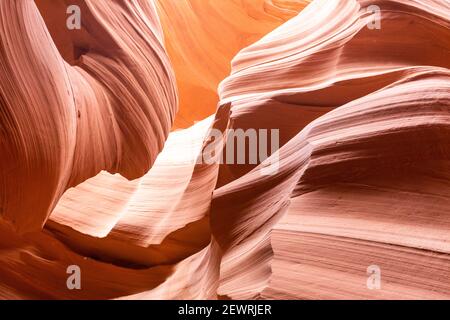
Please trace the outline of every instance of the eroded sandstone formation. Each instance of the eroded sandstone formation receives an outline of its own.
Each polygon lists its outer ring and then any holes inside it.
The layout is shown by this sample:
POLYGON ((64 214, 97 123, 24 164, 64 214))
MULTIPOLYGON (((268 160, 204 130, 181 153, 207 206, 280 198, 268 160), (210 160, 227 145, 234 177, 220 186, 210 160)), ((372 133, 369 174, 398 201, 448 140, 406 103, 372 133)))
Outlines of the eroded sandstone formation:
POLYGON ((258 0, 156 0, 75 0, 0 1, 0 215, 0 298, 37 299, 297 299, 450 298, 450 59, 450 4, 440 0, 316 0, 303 9, 310 1, 258 0), (280 130, 280 149, 257 164, 221 162, 228 152, 227 132, 238 130, 280 130), (82 9, 82 29, 73 31, 64 27, 68 4, 76 4, 82 9), (82 290, 70 290, 66 284, 68 266, 78 266, 82 272, 82 290), (367 284, 369 266, 377 266, 382 272, 381 288, 372 291, 367 284), (213 138, 213 132, 223 133, 224 140, 213 138), (378 16, 379 29, 369 27, 378 16), (368 10, 375 5, 381 12, 368 10))

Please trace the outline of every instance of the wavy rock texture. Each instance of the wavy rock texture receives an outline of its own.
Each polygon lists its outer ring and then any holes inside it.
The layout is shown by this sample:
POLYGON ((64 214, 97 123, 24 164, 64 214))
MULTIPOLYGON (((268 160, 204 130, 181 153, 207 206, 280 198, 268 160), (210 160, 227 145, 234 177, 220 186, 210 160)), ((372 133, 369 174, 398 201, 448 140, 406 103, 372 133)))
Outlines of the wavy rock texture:
POLYGON ((79 2, 83 9, 85 39, 89 48, 78 60, 76 66, 69 66, 59 54, 34 1, 2 1, 1 59, 2 135, 1 190, 1 205, 3 218, 12 222, 20 231, 33 231, 41 228, 64 191, 97 174, 102 170, 121 174, 128 178, 136 178, 148 171, 161 150, 171 127, 177 106, 177 99, 173 73, 161 42, 161 31, 157 24, 157 17, 151 2, 145 1, 132 2, 117 1, 111 6, 104 2, 93 1, 79 2))
POLYGON ((245 0, 241 1, 157 0, 74 1, 82 10, 83 29, 77 32, 64 29, 66 1, 3 0, 0 4, 0 149, 0 299, 342 299, 450 299, 450 215, 450 4, 436 0, 315 0, 295 17, 306 1, 245 0), (268 159, 255 165, 221 164, 219 160, 229 151, 220 140, 211 138, 214 130, 226 133, 232 129, 280 129, 280 149, 268 159), (82 290, 68 290, 66 267, 77 264, 82 271, 82 290), (382 280, 380 290, 368 290, 366 269, 372 265, 380 266, 382 280), (381 29, 367 28, 374 16, 366 10, 371 4, 381 7, 381 29), (180 93, 180 113, 175 121, 178 101, 176 83, 180 93), (231 74, 216 88, 219 81, 225 78, 231 61, 231 74), (198 161, 211 154, 212 162, 198 161), (171 128, 188 127, 182 130, 169 132, 171 128))
POLYGON ((228 228, 235 231, 221 239, 228 249, 222 261, 220 293, 235 298, 259 297, 264 298, 448 298, 448 241, 449 175, 449 55, 450 43, 449 5, 438 1, 315 1, 298 16, 239 54, 233 61, 233 74, 220 85, 222 103, 232 102, 231 124, 235 128, 281 128, 283 146, 279 152, 280 171, 274 176, 262 178, 259 172, 265 164, 255 168, 228 166, 221 168, 221 187, 214 192, 212 232, 223 235, 228 228), (366 268, 377 264, 384 273, 385 284, 381 290, 368 290, 366 268), (378 4, 382 9, 381 30, 371 30, 366 27, 370 19, 364 6, 378 4), (251 267, 257 257, 267 268, 251 267), (428 44, 426 51, 420 48, 423 42, 428 44), (408 32, 398 37, 399 32, 407 28, 408 32))

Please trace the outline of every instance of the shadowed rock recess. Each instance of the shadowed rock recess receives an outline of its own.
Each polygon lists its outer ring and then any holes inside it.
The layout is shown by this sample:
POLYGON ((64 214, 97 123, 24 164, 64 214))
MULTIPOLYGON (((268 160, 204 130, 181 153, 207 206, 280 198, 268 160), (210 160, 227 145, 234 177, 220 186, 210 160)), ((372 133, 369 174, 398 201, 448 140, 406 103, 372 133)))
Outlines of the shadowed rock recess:
MULTIPOLYGON (((450 2, 441 0, 0 0, 0 299, 450 299, 450 2), (256 163, 220 161, 234 150, 227 139, 212 138, 212 132, 227 133, 237 130, 279 130, 279 150, 271 150, 271 156, 256 163), (66 25, 68 7, 74 5, 80 9, 81 30, 69 30, 66 25), (70 266, 79 267, 81 288, 69 287, 70 266), (208 152, 210 161, 199 161, 208 152)), ((244 158, 251 158, 251 148, 244 148, 244 158)))

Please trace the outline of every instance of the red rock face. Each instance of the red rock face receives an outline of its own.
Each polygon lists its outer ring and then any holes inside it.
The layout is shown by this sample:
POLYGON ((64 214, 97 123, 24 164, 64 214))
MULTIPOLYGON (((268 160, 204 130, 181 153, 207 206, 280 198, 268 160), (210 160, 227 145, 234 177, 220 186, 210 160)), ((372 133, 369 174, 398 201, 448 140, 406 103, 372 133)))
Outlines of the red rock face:
POLYGON ((438 299, 450 299, 450 215, 450 4, 439 0, 320 0, 310 1, 228 0, 151 0, 74 0, 0 1, 0 299, 12 299, 438 299), (74 4, 81 14, 80 30, 67 27, 68 7, 74 4), (261 159, 261 133, 275 132, 279 134, 264 142, 278 146, 261 159), (80 288, 71 287, 69 276, 73 266, 81 270, 80 288), (243 131, 244 149, 228 137, 243 131), (251 147, 252 133, 259 139, 257 150, 251 147))

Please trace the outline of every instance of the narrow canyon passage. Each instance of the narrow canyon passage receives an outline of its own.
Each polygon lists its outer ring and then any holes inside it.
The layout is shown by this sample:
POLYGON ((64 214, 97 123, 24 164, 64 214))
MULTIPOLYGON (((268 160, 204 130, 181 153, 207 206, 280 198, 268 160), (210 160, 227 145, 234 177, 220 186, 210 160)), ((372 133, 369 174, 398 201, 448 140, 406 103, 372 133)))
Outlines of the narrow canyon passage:
POLYGON ((438 0, 26 0, 0 0, 0 290, 1 299, 450 299, 450 3, 438 0), (68 270, 81 270, 80 287, 69 285, 68 270), (68 28, 68 19, 79 19, 80 28, 68 28), (372 272, 380 278, 372 285, 372 272))

